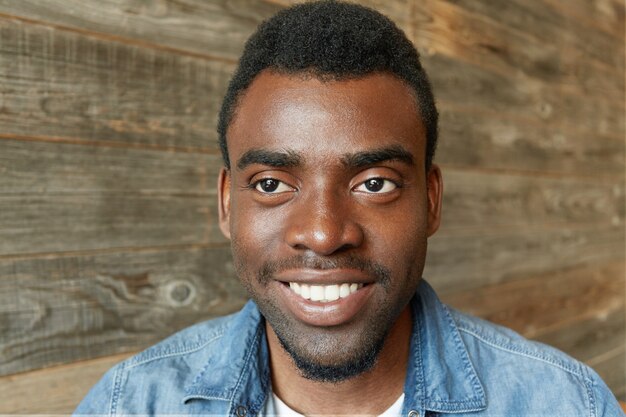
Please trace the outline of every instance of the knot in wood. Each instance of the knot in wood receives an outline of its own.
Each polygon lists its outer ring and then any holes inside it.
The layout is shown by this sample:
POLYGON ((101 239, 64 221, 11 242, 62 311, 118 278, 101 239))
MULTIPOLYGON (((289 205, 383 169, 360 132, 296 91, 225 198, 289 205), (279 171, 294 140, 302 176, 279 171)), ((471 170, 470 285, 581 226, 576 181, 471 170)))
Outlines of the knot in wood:
POLYGON ((193 302, 196 296, 197 292, 195 286, 191 282, 184 280, 177 280, 171 282, 167 284, 166 293, 167 301, 172 305, 176 307, 186 306, 193 302))

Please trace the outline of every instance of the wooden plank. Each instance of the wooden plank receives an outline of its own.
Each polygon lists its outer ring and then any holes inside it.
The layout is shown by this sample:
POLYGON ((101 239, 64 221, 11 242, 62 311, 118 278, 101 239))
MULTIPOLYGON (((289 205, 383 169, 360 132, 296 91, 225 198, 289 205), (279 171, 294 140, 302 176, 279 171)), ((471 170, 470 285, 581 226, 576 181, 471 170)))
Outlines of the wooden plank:
POLYGON ((592 28, 580 27, 571 19, 538 2, 527 2, 516 0, 495 4, 462 0, 435 1, 427 0, 417 2, 415 12, 416 26, 414 33, 416 43, 426 51, 436 51, 509 76, 517 82, 534 79, 562 89, 583 91, 587 94, 606 94, 618 99, 623 96, 624 41, 622 29, 620 37, 612 36, 592 28))
POLYGON ((590 136, 587 132, 569 131, 542 123, 526 123, 491 112, 457 110, 453 107, 440 102, 440 138, 437 149, 436 162, 453 166, 472 167, 488 167, 494 169, 528 171, 558 175, 562 174, 593 178, 612 177, 622 179, 625 168, 626 143, 621 138, 597 134, 590 136))
POLYGON ((445 108, 460 111, 487 113, 492 117, 514 122, 522 128, 527 124, 543 126, 548 126, 554 129, 561 129, 565 135, 572 132, 585 133, 591 138, 608 137, 623 139, 624 135, 623 101, 596 95, 583 96, 556 89, 545 82, 517 82, 508 75, 497 74, 475 65, 439 54, 434 54, 424 61, 424 65, 434 85, 435 93, 439 103, 445 108))
POLYGON ((0 183, 0 255, 104 249, 109 248, 193 244, 226 241, 216 225, 215 188, 217 171, 221 163, 220 156, 185 153, 172 153, 150 150, 109 148, 57 143, 46 143, 0 140, 0 164, 3 179, 0 183))
POLYGON ((624 223, 625 205, 623 195, 624 183, 598 183, 583 179, 558 178, 452 169, 443 167, 444 190, 442 222, 447 232, 470 228, 512 228, 545 224, 553 225, 560 224, 566 226, 572 224, 596 224, 619 225, 624 223))
POLYGON ((551 227, 544 225, 528 226, 508 229, 487 229, 478 227, 464 231, 447 231, 445 227, 429 239, 428 255, 424 275, 440 292, 453 292, 471 290, 485 285, 502 283, 554 270, 556 266, 563 269, 582 265, 623 260, 625 251, 625 239, 623 226, 587 225, 578 227, 574 225, 551 227))
MULTIPOLYGON (((586 61, 583 56, 604 64, 607 70, 623 67, 623 61, 619 61, 619 55, 623 57, 624 33, 624 20, 623 7, 616 4, 610 5, 604 0, 593 2, 585 0, 575 0, 567 2, 548 0, 529 1, 515 0, 494 4, 487 2, 480 2, 464 0, 445 0, 445 4, 435 3, 439 8, 457 16, 463 16, 481 21, 482 26, 477 32, 492 31, 487 26, 500 28, 501 36, 496 42, 511 46, 517 43, 515 39, 527 39, 530 43, 530 49, 542 44, 546 48, 556 51, 560 58, 567 60, 567 65, 576 64, 571 58, 578 56, 581 61, 586 61), (586 14, 581 20, 574 9, 587 8, 586 14), (565 48, 560 50, 553 47, 565 48)), ((514 47, 516 53, 523 54, 528 52, 516 50, 523 48, 514 47)), ((579 66, 589 64, 586 62, 579 62, 579 66)))
POLYGON ((624 260, 579 266, 533 275, 515 280, 461 291, 450 290, 441 294, 445 302, 461 310, 513 329, 528 337, 535 338, 559 348, 582 360, 587 360, 601 353, 621 345, 624 341, 625 330, 624 324, 626 281, 626 265, 624 260), (592 351, 584 351, 589 347, 592 351))
POLYGON ((0 377, 0 414, 71 414, 88 391, 103 375, 110 368, 117 363, 127 358, 130 355, 126 353, 87 361, 83 361, 66 365, 14 375, 0 377), (46 399, 42 401, 33 401, 34 398, 46 399))
POLYGON ((69 141, 89 141, 99 143, 134 145, 164 149, 176 148, 215 152, 217 148, 215 127, 221 100, 234 65, 95 38, 76 33, 0 18, 0 137, 20 136, 69 141))
POLYGON ((624 4, 619 0, 602 0, 598 1, 572 0, 565 3, 558 1, 547 0, 531 1, 510 1, 505 4, 491 4, 487 2, 475 2, 464 0, 445 0, 446 2, 454 4, 473 13, 485 16, 495 21, 504 22, 512 29, 529 35, 543 41, 555 41, 582 42, 589 32, 604 32, 619 40, 623 38, 624 26, 624 4), (581 13, 581 8, 586 10, 581 13))
MULTIPOLYGON (((626 343, 626 309, 618 309, 612 312, 600 305, 597 305, 599 311, 596 316, 577 321, 572 321, 567 325, 545 333, 536 335, 534 339, 558 348, 582 361, 588 361, 617 349, 623 348, 626 343)), ((581 303, 585 302, 587 297, 581 296, 581 303)), ((563 299, 558 294, 556 300, 563 299)), ((620 303, 624 304, 622 294, 620 303)), ((616 297, 620 296, 619 292, 616 297)), ((586 304, 583 308, 587 308, 586 304)))
POLYGON ((59 194, 75 194, 120 193, 142 195, 192 196, 205 198, 215 195, 217 175, 222 164, 221 156, 179 152, 166 152, 153 150, 89 146, 78 144, 55 143, 2 139, 0 143, 0 164, 2 176, 0 183, 0 196, 59 194))
POLYGON ((212 249, 206 248, 135 252, 121 252, 108 254, 0 261, 0 329, 3 336, 0 340, 0 375, 7 375, 75 361, 142 349, 193 323, 232 312, 240 308, 246 300, 246 293, 235 278, 229 247, 212 249))
POLYGON ((38 21, 58 27, 77 30, 95 35, 99 34, 125 42, 137 42, 141 45, 151 47, 165 47, 181 53, 189 52, 201 56, 210 56, 235 62, 243 48, 244 42, 260 22, 277 12, 282 8, 268 2, 245 0, 214 0, 210 1, 196 0, 163 1, 155 2, 132 2, 117 0, 90 2, 78 0, 45 0, 41 1, 25 0, 17 2, 9 0, 0 0, 0 13, 38 21))
POLYGON ((596 1, 576 0, 565 3, 553 0, 542 0, 548 5, 559 12, 580 22, 584 26, 594 28, 615 36, 624 41, 625 17, 625 12, 626 6, 623 1, 617 0, 602 0, 596 1))

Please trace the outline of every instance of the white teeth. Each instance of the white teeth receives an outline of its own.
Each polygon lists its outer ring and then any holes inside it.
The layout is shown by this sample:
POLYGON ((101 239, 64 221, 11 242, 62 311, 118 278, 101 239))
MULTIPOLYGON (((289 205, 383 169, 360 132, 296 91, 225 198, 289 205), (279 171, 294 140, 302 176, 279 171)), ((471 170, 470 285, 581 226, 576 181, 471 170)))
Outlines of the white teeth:
POLYGON ((324 297, 326 301, 334 301, 338 299, 339 297, 339 286, 337 285, 330 285, 325 287, 325 297, 324 297))
POLYGON ((343 283, 339 288, 339 296, 342 298, 344 298, 350 295, 350 285, 346 283, 343 283))
POLYGON ((324 286, 311 285, 310 290, 310 299, 313 301, 320 301, 324 300, 325 292, 324 290, 324 286))
POLYGON ((313 301, 326 302, 334 301, 340 298, 345 298, 364 286, 364 284, 358 284, 354 283, 350 284, 346 283, 340 285, 336 284, 330 285, 316 285, 302 284, 291 282, 289 285, 292 291, 304 298, 309 299, 313 301))
POLYGON ((300 294, 303 298, 308 299, 310 299, 310 286, 306 284, 301 284, 300 287, 300 294))

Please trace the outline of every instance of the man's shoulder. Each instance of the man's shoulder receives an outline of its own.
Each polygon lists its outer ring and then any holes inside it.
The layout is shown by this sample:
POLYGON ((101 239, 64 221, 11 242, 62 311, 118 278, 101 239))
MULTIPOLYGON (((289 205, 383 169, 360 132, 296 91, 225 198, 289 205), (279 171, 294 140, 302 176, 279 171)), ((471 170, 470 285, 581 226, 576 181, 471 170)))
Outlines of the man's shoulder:
POLYGON ((577 360, 557 349, 542 343, 528 339, 511 329, 459 311, 452 308, 447 307, 455 321, 459 331, 472 356, 479 356, 481 352, 493 351, 495 355, 500 355, 504 357, 512 357, 528 366, 545 366, 555 368, 581 378, 585 378, 587 374, 587 367, 577 360))
POLYGON ((548 405, 556 407, 566 415, 569 406, 573 411, 585 409, 592 410, 592 415, 614 415, 616 404, 615 398, 595 371, 586 365, 555 348, 535 341, 529 340, 512 330, 460 312, 448 307, 458 329, 474 367, 488 395, 489 401, 494 409, 512 407, 531 410, 548 405), (511 396, 512 391, 517 394, 511 396))
POLYGON ((114 414, 120 411, 127 413, 149 414, 149 410, 141 407, 158 405, 158 409, 176 413, 185 395, 185 388, 193 383, 194 379, 214 357, 224 355, 217 347, 220 340, 228 334, 239 312, 233 314, 208 320, 183 329, 141 352, 119 363, 109 370, 91 390, 78 407, 74 414, 114 414), (124 398, 131 399, 133 405, 129 409, 124 398))
POLYGON ((199 354, 210 354, 210 345, 221 338, 228 330, 238 313, 234 313, 229 315, 211 319, 192 325, 177 332, 156 344, 135 355, 123 362, 124 369, 128 369, 152 363, 165 362, 184 356, 193 356, 199 354))

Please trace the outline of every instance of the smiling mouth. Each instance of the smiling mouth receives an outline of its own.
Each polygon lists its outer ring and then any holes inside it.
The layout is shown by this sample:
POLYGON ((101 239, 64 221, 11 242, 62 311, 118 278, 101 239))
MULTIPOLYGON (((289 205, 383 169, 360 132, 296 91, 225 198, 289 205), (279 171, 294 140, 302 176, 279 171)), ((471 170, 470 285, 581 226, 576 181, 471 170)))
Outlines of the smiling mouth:
POLYGON ((366 284, 360 283, 348 283, 328 285, 312 285, 294 282, 289 282, 288 284, 291 291, 303 298, 309 300, 323 303, 327 303, 335 301, 341 298, 346 298, 355 293, 366 284))

